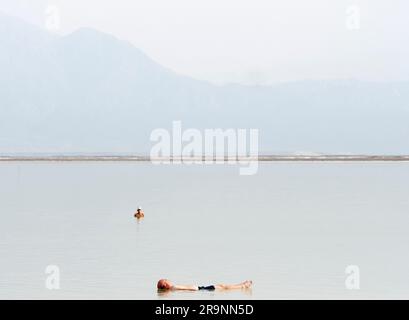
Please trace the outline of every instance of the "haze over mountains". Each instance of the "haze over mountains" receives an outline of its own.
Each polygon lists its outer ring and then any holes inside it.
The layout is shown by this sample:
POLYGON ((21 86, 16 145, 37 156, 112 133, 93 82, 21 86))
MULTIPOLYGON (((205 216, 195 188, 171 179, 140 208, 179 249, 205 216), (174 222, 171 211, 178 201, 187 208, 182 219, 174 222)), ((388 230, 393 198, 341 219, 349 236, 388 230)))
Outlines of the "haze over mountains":
POLYGON ((59 37, 17 19, 0 14, 0 153, 29 153, 116 152, 148 154, 152 144, 149 139, 152 130, 158 128, 171 129, 173 120, 182 120, 183 128, 259 128, 260 152, 265 154, 284 153, 385 154, 409 154, 409 82, 380 83, 351 80, 327 81, 303 81, 281 84, 270 87, 234 85, 218 86, 177 74, 154 62, 141 51, 128 43, 91 29, 81 29, 67 36, 59 37))

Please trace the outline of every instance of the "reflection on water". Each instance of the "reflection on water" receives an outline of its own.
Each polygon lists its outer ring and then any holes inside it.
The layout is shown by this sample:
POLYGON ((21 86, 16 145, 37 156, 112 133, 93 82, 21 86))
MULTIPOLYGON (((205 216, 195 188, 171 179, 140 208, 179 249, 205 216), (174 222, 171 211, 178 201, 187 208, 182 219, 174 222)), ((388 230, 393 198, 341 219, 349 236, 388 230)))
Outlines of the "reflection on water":
POLYGON ((408 255, 408 242, 409 203, 407 182, 409 178, 408 163, 262 163, 255 176, 239 176, 234 166, 154 166, 147 163, 0 163, 0 218, 0 298, 43 298, 60 299, 83 298, 118 299, 246 299, 335 298, 350 299, 373 298, 409 298, 408 255), (159 278, 170 278, 176 283, 235 283, 250 279, 254 281, 254 289, 210 292, 179 292, 157 293, 156 284, 159 278), (348 290, 345 286, 345 267, 356 264, 360 268, 361 290, 348 290), (60 267, 61 289, 49 291, 45 286, 47 265, 60 267), (132 216, 139 205, 145 210, 145 218, 138 221, 132 216))
POLYGON ((187 298, 191 298, 195 294, 200 296, 195 298, 199 299, 208 299, 212 298, 219 299, 225 299, 223 298, 229 299, 230 294, 235 294, 236 296, 240 296, 241 299, 251 299, 252 293, 253 292, 252 288, 245 288, 247 289, 229 290, 203 291, 192 292, 182 291, 161 290, 157 290, 157 297, 160 298, 183 299, 187 298), (224 296, 227 295, 227 297, 224 296))

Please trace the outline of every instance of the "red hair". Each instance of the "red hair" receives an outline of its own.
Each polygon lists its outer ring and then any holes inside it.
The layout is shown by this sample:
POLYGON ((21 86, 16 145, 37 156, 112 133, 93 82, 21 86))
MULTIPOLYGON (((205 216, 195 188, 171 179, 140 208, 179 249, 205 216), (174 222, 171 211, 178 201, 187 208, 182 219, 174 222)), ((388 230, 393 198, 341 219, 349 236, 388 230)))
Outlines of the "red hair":
POLYGON ((165 279, 160 279, 157 284, 157 288, 160 290, 167 290, 171 289, 171 285, 169 281, 165 279))

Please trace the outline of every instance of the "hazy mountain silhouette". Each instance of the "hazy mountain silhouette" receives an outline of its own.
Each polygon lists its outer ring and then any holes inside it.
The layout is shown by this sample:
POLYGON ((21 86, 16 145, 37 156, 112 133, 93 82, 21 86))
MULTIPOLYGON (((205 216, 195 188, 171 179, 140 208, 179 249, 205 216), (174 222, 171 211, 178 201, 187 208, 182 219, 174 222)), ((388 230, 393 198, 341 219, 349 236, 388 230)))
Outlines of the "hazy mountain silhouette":
POLYGON ((266 87, 234 85, 218 86, 174 73, 154 62, 141 51, 130 44, 114 37, 91 29, 81 29, 67 36, 58 37, 17 19, 0 14, 0 153, 25 152, 124 152, 148 153, 151 145, 149 138, 152 129, 162 127, 171 129, 172 120, 182 120, 183 128, 260 128, 260 150, 264 153, 318 152, 323 153, 384 153, 409 154, 409 83, 376 83, 356 81, 303 81, 266 87))

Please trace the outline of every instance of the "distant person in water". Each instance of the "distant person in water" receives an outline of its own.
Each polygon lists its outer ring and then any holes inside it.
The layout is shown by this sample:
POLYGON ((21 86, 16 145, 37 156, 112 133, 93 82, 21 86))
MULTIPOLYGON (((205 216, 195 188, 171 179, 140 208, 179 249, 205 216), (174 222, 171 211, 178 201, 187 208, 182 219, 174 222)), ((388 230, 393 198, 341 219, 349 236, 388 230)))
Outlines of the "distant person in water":
POLYGON ((144 212, 143 212, 141 207, 138 207, 137 211, 134 215, 135 218, 139 219, 144 217, 144 212))
POLYGON ((166 279, 160 279, 157 284, 157 289, 160 290, 179 290, 196 291, 205 290, 209 291, 220 290, 245 289, 249 289, 252 285, 252 281, 245 281, 241 283, 233 285, 220 284, 214 285, 205 286, 189 285, 176 285, 174 284, 170 281, 166 279))

